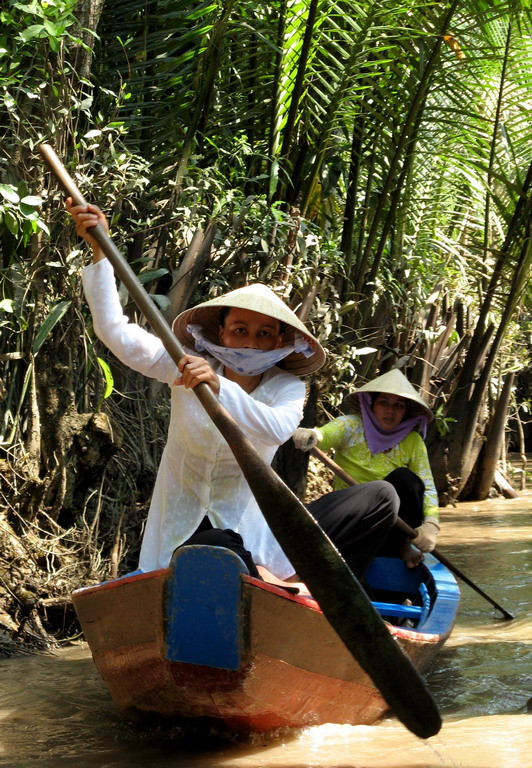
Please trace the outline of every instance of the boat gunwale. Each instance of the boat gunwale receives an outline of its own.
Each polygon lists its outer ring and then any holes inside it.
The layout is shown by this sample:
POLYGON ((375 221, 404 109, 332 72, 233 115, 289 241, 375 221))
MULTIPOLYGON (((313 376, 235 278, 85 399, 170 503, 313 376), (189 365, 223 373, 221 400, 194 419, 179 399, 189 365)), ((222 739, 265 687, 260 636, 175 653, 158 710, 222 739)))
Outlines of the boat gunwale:
MULTIPOLYGON (((407 640, 417 639, 429 643, 436 643, 449 636, 453 628, 460 598, 460 591, 454 575, 434 557, 430 555, 419 566, 433 582, 437 597, 431 600, 432 606, 426 619, 420 630, 416 627, 403 627, 388 621, 385 622, 392 635, 407 640), (447 602, 451 601, 452 605, 446 605, 443 611, 439 605, 438 597, 444 597, 444 591, 447 602), (443 627, 435 631, 423 631, 424 625, 443 627)), ((136 571, 117 578, 74 590, 72 594, 73 600, 104 591, 117 589, 123 586, 153 579, 162 579, 166 581, 172 572, 171 567, 146 572, 136 571)), ((239 575, 243 582, 253 587, 276 595, 286 600, 318 613, 323 613, 317 601, 310 596, 294 594, 281 587, 243 573, 239 575)))

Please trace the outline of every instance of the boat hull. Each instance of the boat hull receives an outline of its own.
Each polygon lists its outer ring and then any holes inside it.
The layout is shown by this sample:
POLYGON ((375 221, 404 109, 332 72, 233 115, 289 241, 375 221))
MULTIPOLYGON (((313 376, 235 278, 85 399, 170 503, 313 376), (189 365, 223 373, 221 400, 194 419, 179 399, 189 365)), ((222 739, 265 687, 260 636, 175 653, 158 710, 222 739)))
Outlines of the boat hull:
MULTIPOLYGON (((75 591, 73 601, 96 665, 120 711, 130 717, 157 715, 179 722, 189 720, 216 723, 232 730, 261 732, 290 727, 302 727, 329 722, 351 724, 372 724, 387 711, 386 702, 337 636, 313 600, 293 595, 247 576, 241 559, 227 550, 209 547, 189 547, 179 550, 170 568, 145 574, 131 575, 105 584, 75 591)), ((433 596, 431 608, 420 629, 389 625, 390 630, 418 670, 424 669, 451 632, 460 596, 455 580, 437 563, 433 568, 441 571, 439 580, 425 567, 423 579, 432 586, 433 596)))

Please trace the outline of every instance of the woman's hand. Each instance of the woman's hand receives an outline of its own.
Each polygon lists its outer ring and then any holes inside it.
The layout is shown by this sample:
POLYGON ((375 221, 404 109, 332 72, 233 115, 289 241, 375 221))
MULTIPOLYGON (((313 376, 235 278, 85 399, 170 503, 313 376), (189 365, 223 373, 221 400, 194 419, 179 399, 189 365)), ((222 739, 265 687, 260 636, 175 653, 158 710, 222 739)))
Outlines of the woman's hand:
POLYGON ((413 544, 422 552, 430 552, 435 548, 438 534, 440 529, 439 523, 437 519, 433 517, 427 516, 422 524, 415 529, 417 536, 410 542, 413 544))
POLYGON ((305 428, 297 428, 292 437, 295 447, 303 452, 307 452, 311 450, 320 442, 322 437, 320 432, 316 429, 312 428, 311 429, 305 428))
POLYGON ((174 384, 184 386, 188 389, 192 389, 201 383, 207 383, 215 394, 218 395, 220 390, 220 383, 219 378, 210 365, 204 358, 187 354, 182 357, 178 365, 178 369, 182 375, 181 378, 176 379, 174 384))
POLYGON ((76 228, 77 235, 85 240, 93 248, 93 261, 99 261, 105 257, 98 244, 90 235, 90 229, 98 224, 101 224, 107 234, 109 232, 108 225, 106 218, 102 211, 96 206, 92 205, 82 206, 77 206, 73 205, 72 198, 68 197, 66 201, 66 207, 68 212, 74 220, 76 228))

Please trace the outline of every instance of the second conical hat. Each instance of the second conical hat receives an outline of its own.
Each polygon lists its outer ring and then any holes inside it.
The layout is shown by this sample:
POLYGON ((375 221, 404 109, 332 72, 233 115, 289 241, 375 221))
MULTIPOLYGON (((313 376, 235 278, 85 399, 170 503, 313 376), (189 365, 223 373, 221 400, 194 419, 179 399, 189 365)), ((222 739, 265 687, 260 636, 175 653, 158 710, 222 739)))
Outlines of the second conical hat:
POLYGON ((429 420, 433 419, 433 414, 427 404, 414 387, 399 369, 393 369, 356 389, 348 398, 351 403, 353 396, 360 392, 382 392, 392 394, 403 397, 420 407, 429 420))

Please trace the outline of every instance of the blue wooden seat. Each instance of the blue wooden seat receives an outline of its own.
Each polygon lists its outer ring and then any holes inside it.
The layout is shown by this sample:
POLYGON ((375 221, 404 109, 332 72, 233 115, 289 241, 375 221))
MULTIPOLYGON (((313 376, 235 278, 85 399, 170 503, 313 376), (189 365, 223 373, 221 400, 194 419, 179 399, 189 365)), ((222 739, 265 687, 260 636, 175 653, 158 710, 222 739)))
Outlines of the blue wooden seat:
POLYGON ((393 603, 388 603, 377 601, 372 601, 372 605, 376 608, 380 615, 401 618, 409 618, 418 620, 421 618, 423 610, 421 606, 412 606, 393 603))

